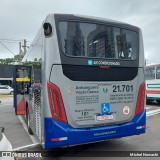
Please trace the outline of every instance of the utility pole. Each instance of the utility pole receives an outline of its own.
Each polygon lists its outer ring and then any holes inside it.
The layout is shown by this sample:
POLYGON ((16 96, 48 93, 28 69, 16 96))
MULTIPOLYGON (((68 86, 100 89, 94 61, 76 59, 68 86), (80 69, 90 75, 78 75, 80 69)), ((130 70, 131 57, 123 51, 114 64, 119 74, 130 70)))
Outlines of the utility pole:
POLYGON ((20 41, 19 43, 19 62, 21 62, 27 51, 27 46, 28 48, 27 43, 27 41, 28 40, 24 39, 23 44, 23 46, 20 41), (23 47, 23 52, 22 50, 23 47))
POLYGON ((22 59, 22 55, 23 53, 21 49, 22 45, 21 47, 21 42, 19 42, 19 61, 20 63, 22 59))
POLYGON ((27 42, 25 38, 24 40, 24 45, 22 46, 23 48, 23 55, 24 57, 27 51, 27 42))

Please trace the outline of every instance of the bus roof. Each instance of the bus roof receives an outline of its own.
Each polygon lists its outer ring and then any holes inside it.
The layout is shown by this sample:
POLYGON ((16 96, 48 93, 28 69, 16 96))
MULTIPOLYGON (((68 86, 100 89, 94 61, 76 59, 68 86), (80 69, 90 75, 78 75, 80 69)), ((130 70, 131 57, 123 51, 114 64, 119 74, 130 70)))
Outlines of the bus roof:
POLYGON ((117 24, 128 25, 129 26, 138 28, 138 27, 124 22, 116 20, 114 20, 102 17, 99 17, 86 15, 81 14, 83 15, 77 14, 71 14, 57 13, 50 13, 52 14, 48 14, 47 18, 49 16, 55 16, 56 15, 62 17, 60 16, 65 17, 70 17, 74 16, 72 17, 83 18, 95 20, 106 22, 116 23, 117 24))
POLYGON ((160 66, 160 64, 153 64, 151 65, 145 66, 145 68, 150 68, 156 66, 160 66))

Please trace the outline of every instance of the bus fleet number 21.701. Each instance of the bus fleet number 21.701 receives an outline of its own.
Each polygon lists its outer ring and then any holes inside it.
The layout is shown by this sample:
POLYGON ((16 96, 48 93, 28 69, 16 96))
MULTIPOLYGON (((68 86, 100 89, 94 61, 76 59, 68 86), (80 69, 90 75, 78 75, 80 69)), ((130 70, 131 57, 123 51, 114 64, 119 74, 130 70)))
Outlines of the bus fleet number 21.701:
POLYGON ((133 92, 133 85, 113 85, 113 92, 133 92))

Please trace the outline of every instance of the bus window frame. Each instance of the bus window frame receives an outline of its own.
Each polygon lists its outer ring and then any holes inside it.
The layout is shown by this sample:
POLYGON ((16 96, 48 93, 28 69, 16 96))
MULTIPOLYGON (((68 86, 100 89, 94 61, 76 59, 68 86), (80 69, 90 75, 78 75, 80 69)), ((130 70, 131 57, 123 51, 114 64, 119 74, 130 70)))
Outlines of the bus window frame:
MULTIPOLYGON (((140 29, 138 27, 124 23, 120 23, 113 21, 111 22, 106 20, 100 19, 85 18, 81 17, 76 17, 72 15, 60 15, 56 14, 54 15, 55 25, 55 30, 57 41, 57 45, 58 45, 61 62, 61 65, 65 64, 66 65, 77 65, 82 66, 80 65, 87 66, 89 65, 87 63, 88 59, 92 59, 94 61, 98 61, 115 62, 120 62, 120 66, 112 65, 112 67, 137 67, 139 66, 140 58, 139 60, 140 54, 140 39, 139 39, 141 35, 140 33, 140 29), (136 59, 131 61, 132 60, 118 59, 120 60, 114 59, 94 58, 80 57, 71 57, 64 54, 62 49, 60 37, 59 33, 59 27, 58 25, 60 21, 77 21, 89 23, 93 23, 93 22, 97 24, 108 25, 115 27, 121 27, 121 28, 130 30, 136 32, 138 36, 137 45, 138 50, 137 51, 138 55, 137 53, 136 59)), ((97 64, 93 65, 96 66, 100 66, 97 64)))
POLYGON ((160 65, 157 65, 156 68, 156 72, 155 73, 156 79, 160 80, 160 72, 159 73, 159 78, 157 78, 157 69, 158 67, 160 71, 160 69, 160 65))
POLYGON ((109 60, 116 61, 126 61, 133 62, 138 60, 138 64, 139 62, 139 31, 137 27, 133 28, 133 26, 131 27, 127 27, 124 23, 125 27, 120 24, 112 23, 114 24, 108 22, 102 21, 93 20, 87 19, 89 20, 83 19, 69 19, 63 18, 61 19, 56 19, 55 21, 56 25, 56 29, 58 42, 60 53, 62 55, 68 58, 81 59, 91 59, 100 60, 111 61, 109 60), (100 25, 104 25, 110 27, 114 27, 120 29, 131 31, 135 32, 137 36, 136 35, 137 39, 137 43, 136 45, 137 49, 136 58, 134 59, 129 59, 117 58, 113 58, 97 57, 92 57, 76 56, 68 55, 64 53, 62 48, 63 48, 61 40, 61 38, 59 24, 61 22, 76 22, 92 24, 100 25))

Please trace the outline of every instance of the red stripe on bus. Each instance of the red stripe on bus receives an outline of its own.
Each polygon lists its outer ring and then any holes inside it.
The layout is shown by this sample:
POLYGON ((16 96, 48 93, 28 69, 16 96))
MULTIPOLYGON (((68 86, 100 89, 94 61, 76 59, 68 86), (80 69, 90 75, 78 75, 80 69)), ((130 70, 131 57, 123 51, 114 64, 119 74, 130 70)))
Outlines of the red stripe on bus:
POLYGON ((146 90, 146 93, 149 94, 160 94, 160 91, 154 90, 146 90))
POLYGON ((24 115, 25 113, 25 99, 24 96, 18 104, 17 107, 17 115, 24 115))

